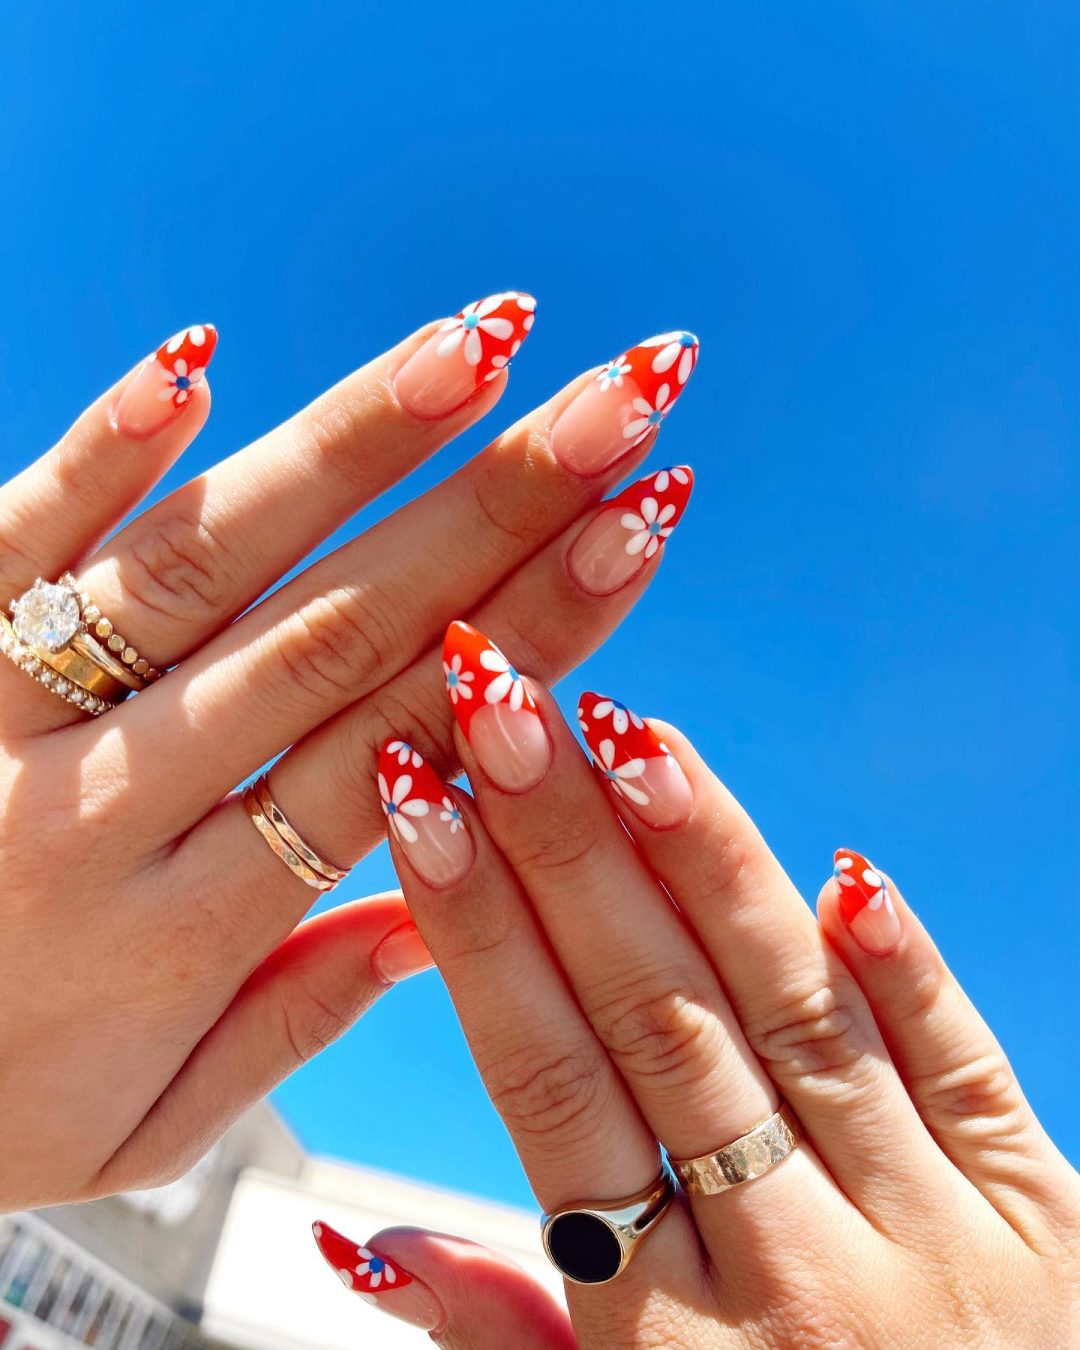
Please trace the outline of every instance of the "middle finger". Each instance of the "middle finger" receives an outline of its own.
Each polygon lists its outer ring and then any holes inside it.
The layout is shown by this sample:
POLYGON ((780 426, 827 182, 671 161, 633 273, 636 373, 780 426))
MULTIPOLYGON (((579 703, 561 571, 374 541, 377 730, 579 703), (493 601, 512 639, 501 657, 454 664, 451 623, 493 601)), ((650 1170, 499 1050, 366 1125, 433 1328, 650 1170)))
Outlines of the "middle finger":
POLYGON ((387 681, 430 643, 452 614, 470 606, 579 514, 627 465, 647 453, 655 434, 652 426, 631 442, 625 437, 622 397, 613 397, 604 416, 593 420, 593 441, 618 451, 594 477, 567 470, 560 456, 560 423, 597 382, 583 377, 508 431, 458 473, 289 583, 115 717, 124 719, 129 735, 106 739, 106 755, 124 754, 126 779, 139 798, 143 830, 161 832, 161 843, 184 831, 234 785, 316 725, 387 681), (175 787, 169 794, 150 791, 163 763, 171 765, 175 787), (133 762, 128 745, 154 744, 154 760, 133 762), (216 747, 212 763, 204 756, 207 742, 216 747))

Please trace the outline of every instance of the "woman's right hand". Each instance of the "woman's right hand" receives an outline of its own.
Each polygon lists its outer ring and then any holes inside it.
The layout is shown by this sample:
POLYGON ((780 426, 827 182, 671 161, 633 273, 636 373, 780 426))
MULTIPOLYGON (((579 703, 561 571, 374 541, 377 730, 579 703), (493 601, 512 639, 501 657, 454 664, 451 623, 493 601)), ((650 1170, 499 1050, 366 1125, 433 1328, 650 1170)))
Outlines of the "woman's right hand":
MULTIPOLYGON (((696 341, 678 333, 635 348, 603 371, 584 375, 503 434, 453 476, 248 608, 347 518, 493 407, 534 314, 530 297, 509 291, 422 330, 339 384, 290 421, 159 502, 94 551, 96 544, 146 495, 196 435, 210 411, 204 370, 217 338, 211 327, 186 329, 97 402, 47 454, 0 490, 0 596, 16 596, 67 571, 129 644, 170 674, 95 721, 0 656, 0 1102, 0 1210, 78 1200, 167 1180, 185 1170, 238 1114, 344 1029, 388 986, 430 962, 398 893, 343 906, 296 928, 316 894, 266 847, 233 788, 291 745, 270 774, 274 798, 311 846, 341 868, 354 863, 381 838, 381 814, 369 791, 377 750, 391 726, 452 756, 451 717, 439 689, 441 631, 464 609, 553 679, 599 643, 646 586, 658 558, 628 553, 598 498, 645 454, 694 365, 696 341)), ((33 664, 6 628, 7 655, 33 664)))

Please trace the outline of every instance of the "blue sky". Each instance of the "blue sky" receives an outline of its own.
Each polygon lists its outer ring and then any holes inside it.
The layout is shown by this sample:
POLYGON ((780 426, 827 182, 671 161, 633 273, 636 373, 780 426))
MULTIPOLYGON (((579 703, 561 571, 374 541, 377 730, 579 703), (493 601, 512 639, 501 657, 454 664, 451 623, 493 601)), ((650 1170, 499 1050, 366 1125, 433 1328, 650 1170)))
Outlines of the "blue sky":
MULTIPOLYGON (((695 499, 652 591, 617 636, 559 691, 568 712, 580 687, 597 687, 683 726, 753 813, 797 883, 813 896, 839 843, 861 849, 896 877, 1006 1045, 1038 1110, 1075 1160, 1077 905, 1076 563, 1078 237, 1076 7, 1037 0, 873 5, 752 3, 474 5, 130 6, 120 13, 60 0, 10 8, 0 60, 3 296, 0 353, 4 476, 45 445, 111 380, 176 328, 205 318, 220 326, 212 421, 182 466, 195 472, 266 430, 355 365, 425 321, 497 288, 524 287, 540 297, 539 321, 495 416, 359 518, 357 529, 443 474, 578 371, 659 330, 688 326, 703 340, 698 374, 662 436, 655 462, 689 459, 699 474, 695 499)), ((363 1024, 275 1094, 281 1109, 312 1148, 520 1203, 530 1194, 502 1129, 485 1101, 437 975, 396 990, 363 1024)), ((355 896, 393 881, 383 849, 343 889, 355 896)))

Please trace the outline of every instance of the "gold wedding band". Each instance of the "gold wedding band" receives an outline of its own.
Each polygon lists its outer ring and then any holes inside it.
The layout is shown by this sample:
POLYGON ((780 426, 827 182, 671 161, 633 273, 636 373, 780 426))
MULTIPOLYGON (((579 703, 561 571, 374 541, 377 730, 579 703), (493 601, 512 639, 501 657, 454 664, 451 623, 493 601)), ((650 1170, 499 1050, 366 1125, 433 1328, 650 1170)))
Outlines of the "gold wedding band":
POLYGON ((66 571, 57 582, 47 582, 39 576, 31 587, 11 603, 11 621, 0 625, 0 652, 53 693, 98 718, 134 691, 138 693, 159 674, 114 627, 84 591, 80 591, 73 575, 66 571))
POLYGON ((294 874, 309 886, 323 892, 328 891, 348 875, 348 870, 340 869, 326 861, 303 840, 274 801, 265 774, 243 791, 242 801, 253 824, 272 851, 294 874))
POLYGON ((671 1160, 671 1165, 686 1192, 691 1195, 712 1196, 758 1178, 790 1155, 801 1140, 801 1128, 790 1107, 785 1102, 774 1114, 747 1133, 712 1153, 688 1160, 671 1160))
POLYGON ((30 589, 10 604, 11 621, 0 626, 0 651, 54 693, 96 716, 111 709, 133 691, 138 692, 160 676, 129 642, 114 631, 113 625, 78 587, 73 575, 65 572, 55 584, 38 578, 30 589))

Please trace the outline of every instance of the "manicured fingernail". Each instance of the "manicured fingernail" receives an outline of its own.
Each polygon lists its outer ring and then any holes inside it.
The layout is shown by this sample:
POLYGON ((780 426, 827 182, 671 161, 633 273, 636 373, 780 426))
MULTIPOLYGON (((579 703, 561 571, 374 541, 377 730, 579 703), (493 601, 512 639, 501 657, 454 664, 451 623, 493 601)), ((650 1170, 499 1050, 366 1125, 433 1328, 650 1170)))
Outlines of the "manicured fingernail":
POLYGON ((153 356, 149 357, 125 388, 116 406, 114 419, 117 429, 125 435, 137 438, 148 438, 161 430, 185 409, 192 387, 201 382, 216 347, 218 335, 213 325, 197 325, 184 330, 162 345, 153 356))
POLYGON ((320 1220, 312 1225, 312 1231, 320 1252, 347 1288, 360 1295, 374 1306, 424 1331, 435 1332, 445 1327, 446 1312, 430 1287, 392 1260, 364 1246, 359 1246, 320 1220))
POLYGON ((409 922, 394 930, 383 939, 372 952, 371 965, 377 977, 389 984, 401 982, 432 967, 435 962, 414 924, 409 922))
POLYGON ((887 955, 897 947, 901 933, 900 920, 893 906, 885 879, 865 857, 851 850, 840 849, 835 852, 833 874, 838 883, 841 915, 861 948, 870 955, 887 955))
POLYGON ((460 811, 449 790, 416 750, 404 741, 392 739, 382 749, 378 768, 378 784, 384 812, 387 816, 390 828, 416 872, 432 887, 445 887, 459 881, 468 871, 474 856, 473 842, 460 811))
POLYGON ((537 784, 544 777, 551 760, 551 746, 533 698, 507 657, 483 634, 466 623, 456 621, 449 626, 444 642, 443 665, 448 695, 459 724, 482 769, 497 786, 508 792, 521 792, 537 784))
POLYGON ((659 427, 684 388, 696 364, 699 343, 693 333, 671 332, 646 340, 606 365, 558 416, 550 433, 553 453, 563 467, 576 474, 589 477, 603 472, 644 440, 654 427, 659 427))
POLYGON ((595 764, 609 782, 613 790, 647 824, 654 828, 670 828, 681 823, 689 816, 693 803, 692 787, 668 748, 641 718, 617 701, 586 691, 579 700, 578 719, 595 764))
POLYGON ((566 561, 572 577, 588 593, 602 597, 616 592, 636 576, 663 545, 681 519, 693 488, 693 470, 684 465, 661 470, 633 484, 603 505, 571 547, 566 561))
POLYGON ((457 316, 442 323, 434 334, 402 365, 393 382, 400 405, 415 417, 429 420, 444 417, 464 405, 483 386, 507 367, 532 328, 537 301, 527 293, 501 292, 466 306, 457 316))

